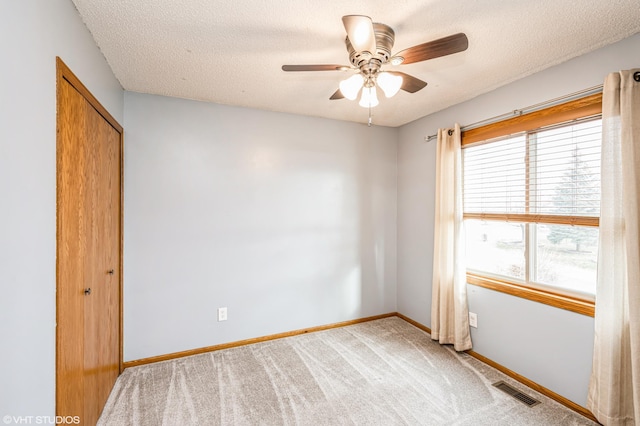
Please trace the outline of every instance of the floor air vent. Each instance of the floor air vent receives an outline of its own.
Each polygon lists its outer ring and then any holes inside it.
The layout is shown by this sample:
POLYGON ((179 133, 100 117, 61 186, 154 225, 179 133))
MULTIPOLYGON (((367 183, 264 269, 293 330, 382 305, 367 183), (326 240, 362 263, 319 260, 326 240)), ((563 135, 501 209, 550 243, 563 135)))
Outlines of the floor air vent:
POLYGON ((540 401, 536 400, 525 394, 524 394, 508 384, 503 381, 498 381, 492 385, 506 393, 525 404, 530 407, 534 406, 541 403, 540 401))

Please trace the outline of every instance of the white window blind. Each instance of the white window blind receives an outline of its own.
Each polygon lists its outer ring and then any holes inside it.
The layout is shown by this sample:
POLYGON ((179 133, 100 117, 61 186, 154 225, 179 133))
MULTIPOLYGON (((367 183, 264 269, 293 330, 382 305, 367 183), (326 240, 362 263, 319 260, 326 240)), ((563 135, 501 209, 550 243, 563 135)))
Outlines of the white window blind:
POLYGON ((582 217, 598 217, 600 201, 600 159, 601 119, 591 118, 566 124, 518 134, 469 146, 463 150, 464 166, 464 214, 537 215, 535 219, 525 221, 544 221, 544 215, 582 217))

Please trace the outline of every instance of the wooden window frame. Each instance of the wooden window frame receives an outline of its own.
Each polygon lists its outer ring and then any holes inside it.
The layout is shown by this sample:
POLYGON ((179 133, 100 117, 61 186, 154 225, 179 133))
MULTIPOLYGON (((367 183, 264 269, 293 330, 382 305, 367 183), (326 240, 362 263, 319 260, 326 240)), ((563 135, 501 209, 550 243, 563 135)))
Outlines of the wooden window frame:
MULTIPOLYGON (((549 126, 598 115, 602 113, 602 92, 592 95, 480 127, 462 132, 461 141, 463 148, 482 143, 492 143, 488 140, 521 132, 530 132, 549 126)), ((561 290, 555 291, 550 289, 534 287, 502 277, 498 278, 476 272, 467 271, 467 282, 471 284, 585 315, 593 317, 595 312, 595 301, 573 295, 563 294, 561 290)), ((462 218, 496 221, 506 221, 530 223, 560 224, 599 227, 599 217, 591 217, 530 214, 501 214, 465 213, 462 218)))

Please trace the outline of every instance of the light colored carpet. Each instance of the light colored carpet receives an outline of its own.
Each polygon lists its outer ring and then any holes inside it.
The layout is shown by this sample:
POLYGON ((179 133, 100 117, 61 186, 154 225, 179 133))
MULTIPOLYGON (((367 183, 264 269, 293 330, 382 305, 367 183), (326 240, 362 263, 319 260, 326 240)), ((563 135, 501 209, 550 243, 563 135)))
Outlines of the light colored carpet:
POLYGON ((459 354, 432 341, 429 335, 396 316, 370 322, 126 369, 119 378, 102 414, 99 425, 386 425, 595 425, 591 421, 510 379, 496 370, 465 354, 459 354), (490 385, 499 380, 503 380, 543 403, 530 408, 490 385))

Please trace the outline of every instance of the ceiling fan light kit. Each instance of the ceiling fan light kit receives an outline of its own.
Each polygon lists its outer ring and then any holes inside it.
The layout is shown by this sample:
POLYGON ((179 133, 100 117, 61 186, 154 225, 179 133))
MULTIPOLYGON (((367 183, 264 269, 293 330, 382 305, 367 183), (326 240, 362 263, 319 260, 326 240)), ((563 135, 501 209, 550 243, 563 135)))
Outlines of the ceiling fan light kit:
MULTIPOLYGON (((339 89, 345 99, 354 100, 357 98, 358 94, 363 87, 366 89, 374 89, 378 86, 381 88, 387 98, 391 98, 400 90, 403 80, 401 75, 394 75, 388 72, 380 72, 371 76, 367 76, 366 81, 361 73, 356 74, 340 82, 339 89)), ((371 95, 371 90, 367 91, 363 89, 361 99, 359 104, 364 107, 372 107, 378 105, 377 98, 375 91, 371 95), (365 101, 365 96, 367 99, 376 97, 376 103, 365 101)))
POLYGON ((379 103, 376 92, 376 88, 377 87, 373 86, 363 88, 362 93, 361 99, 359 105, 366 108, 371 108, 377 106, 379 103))
POLYGON ((357 73, 340 82, 338 90, 331 96, 330 100, 344 99, 355 100, 361 92, 360 105, 368 109, 378 105, 377 90, 378 85, 387 98, 391 98, 401 89, 412 94, 425 87, 427 83, 406 73, 395 71, 386 71, 382 67, 404 65, 444 56, 463 51, 468 48, 468 40, 465 34, 459 33, 408 48, 392 56, 391 52, 395 41, 395 31, 390 27, 381 23, 373 23, 370 17, 361 15, 346 15, 342 19, 347 35, 345 42, 351 67, 340 65, 282 65, 283 71, 339 71, 351 70, 357 73))
POLYGON ((401 75, 395 75, 388 72, 380 72, 377 76, 377 82, 387 98, 390 98, 397 94, 401 87, 403 82, 403 79, 401 75))
POLYGON ((364 84, 364 79, 361 74, 354 74, 354 75, 345 80, 341 81, 339 85, 339 89, 345 98, 351 100, 355 100, 360 90, 364 84))

